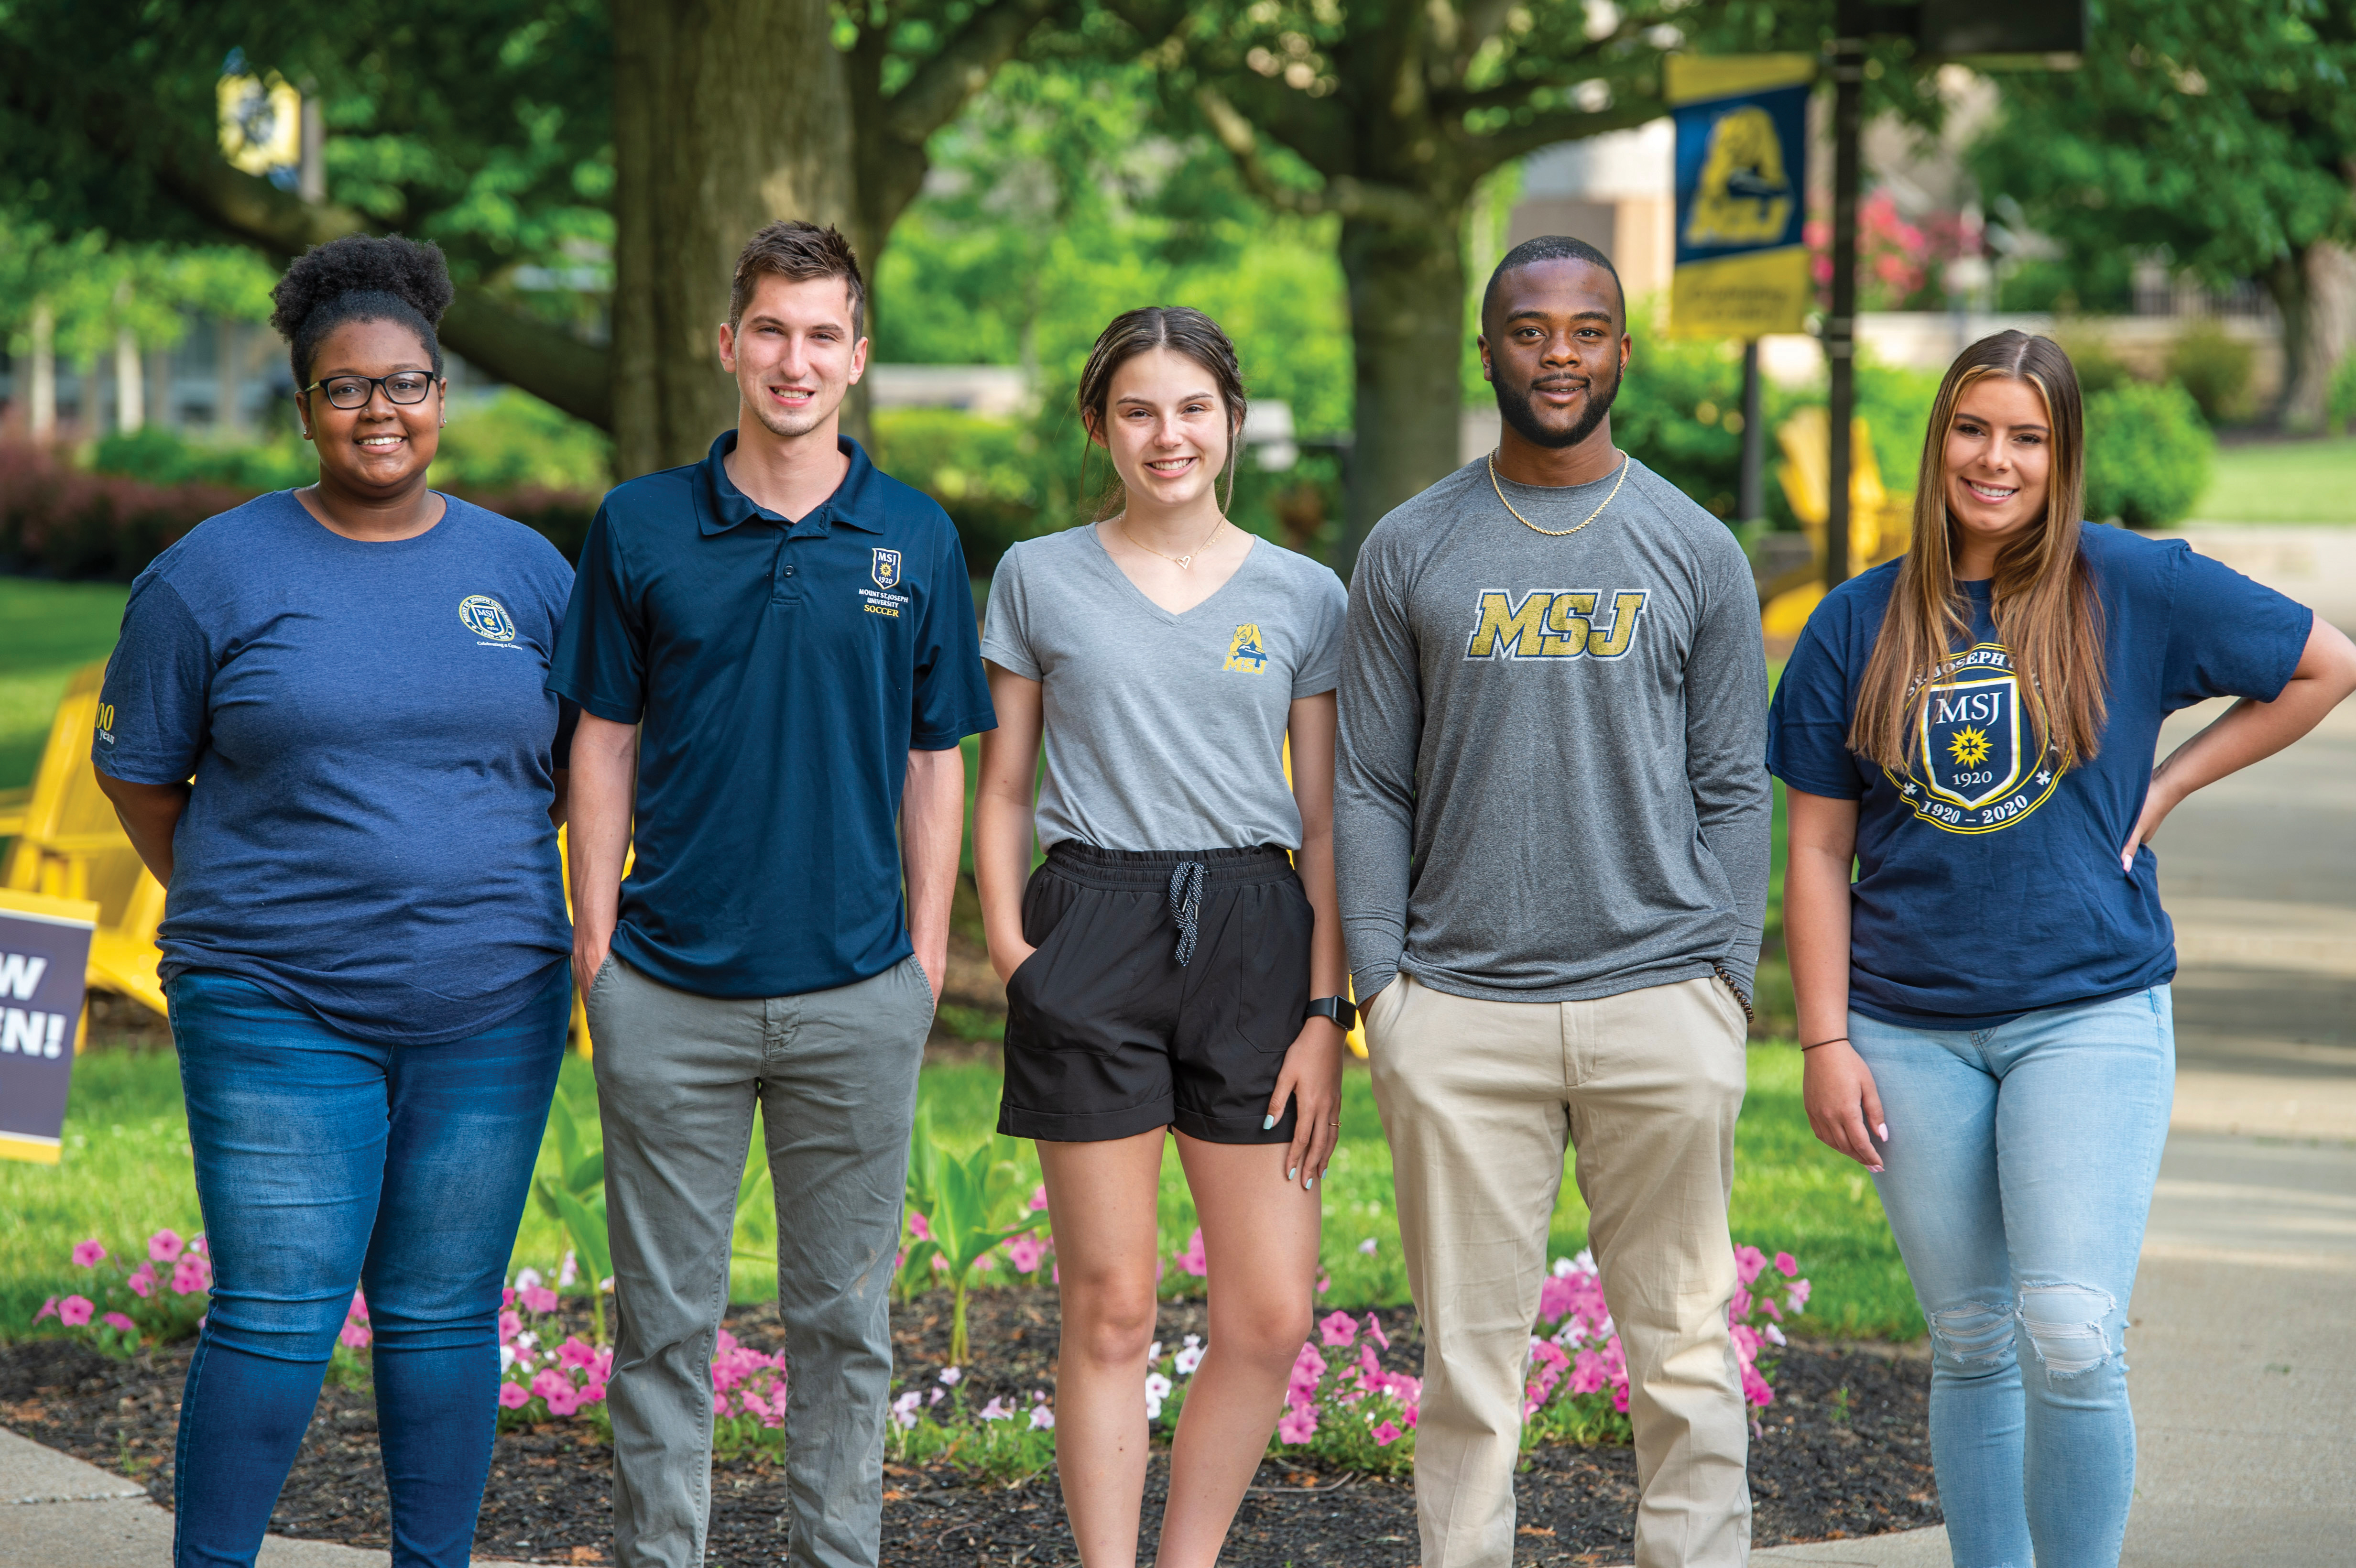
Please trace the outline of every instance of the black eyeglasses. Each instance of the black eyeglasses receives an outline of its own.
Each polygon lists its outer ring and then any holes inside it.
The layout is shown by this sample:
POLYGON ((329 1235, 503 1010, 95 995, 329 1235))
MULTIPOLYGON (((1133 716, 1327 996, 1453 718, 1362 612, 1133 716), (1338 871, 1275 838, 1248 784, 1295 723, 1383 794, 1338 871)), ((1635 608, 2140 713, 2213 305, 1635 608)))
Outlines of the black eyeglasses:
POLYGON ((416 405, 425 400, 434 387, 434 377, 423 372, 402 372, 382 377, 339 376, 327 379, 302 389, 305 393, 316 389, 324 389, 327 401, 334 407, 348 411, 362 408, 371 400, 374 389, 381 387, 389 401, 398 405, 416 405))

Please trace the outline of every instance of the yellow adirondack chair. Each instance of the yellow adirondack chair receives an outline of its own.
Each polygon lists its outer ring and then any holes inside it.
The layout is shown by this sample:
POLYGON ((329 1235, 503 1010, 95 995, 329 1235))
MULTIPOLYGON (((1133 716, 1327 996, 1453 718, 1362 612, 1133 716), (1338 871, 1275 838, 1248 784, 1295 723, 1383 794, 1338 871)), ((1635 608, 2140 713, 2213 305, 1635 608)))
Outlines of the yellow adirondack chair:
MULTIPOLYGON (((1777 474, 1787 499, 1811 545, 1816 571, 1811 581, 1777 595, 1762 609, 1762 626, 1768 637, 1795 638, 1826 591, 1822 581, 1830 489, 1829 418, 1825 409, 1811 406, 1795 411, 1777 432, 1783 456, 1777 474)), ((1879 473, 1865 419, 1852 420, 1849 550, 1854 570, 1863 570, 1903 552, 1911 536, 1913 493, 1888 490, 1879 473)))
POLYGON ((167 1009, 156 972, 155 932, 164 910, 165 891, 140 862, 106 797, 101 792, 88 754, 105 666, 102 661, 76 671, 60 700, 34 783, 26 795, 19 817, 0 827, 14 827, 15 838, 0 884, 12 890, 96 903, 100 911, 88 968, 88 985, 130 997, 161 1015, 167 1009))

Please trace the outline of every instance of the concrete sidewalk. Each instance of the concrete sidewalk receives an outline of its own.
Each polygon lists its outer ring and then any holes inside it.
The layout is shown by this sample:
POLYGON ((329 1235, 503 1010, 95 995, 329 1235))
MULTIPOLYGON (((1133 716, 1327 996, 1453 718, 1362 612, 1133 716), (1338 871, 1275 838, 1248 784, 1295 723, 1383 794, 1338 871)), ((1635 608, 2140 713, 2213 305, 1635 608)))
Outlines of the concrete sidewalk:
MULTIPOLYGON (((139 1485, 0 1428, 0 1568, 155 1568, 171 1561, 173 1516, 149 1499, 139 1485)), ((258 1568, 386 1568, 390 1553, 271 1536, 258 1557, 258 1568)), ((512 1568, 479 1557, 477 1568, 512 1568)))

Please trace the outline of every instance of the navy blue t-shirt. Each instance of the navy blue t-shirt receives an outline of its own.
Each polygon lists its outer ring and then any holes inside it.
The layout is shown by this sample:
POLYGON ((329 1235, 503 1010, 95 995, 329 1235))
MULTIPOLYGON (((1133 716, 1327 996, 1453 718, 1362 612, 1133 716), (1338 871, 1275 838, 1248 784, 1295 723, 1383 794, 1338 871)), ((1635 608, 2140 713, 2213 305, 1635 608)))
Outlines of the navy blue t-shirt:
POLYGON ((269 494, 200 524, 135 580, 105 679, 91 758, 98 772, 135 784, 195 783, 174 838, 174 869, 159 937, 166 979, 194 969, 237 976, 356 1038, 391 1044, 439 1044, 482 1032, 533 999, 571 951, 556 830, 549 819, 553 768, 564 765, 560 705, 543 688, 573 573, 554 547, 523 526, 454 497, 434 527, 408 540, 361 543, 328 530, 289 491, 269 494))
POLYGON ((2312 626, 2309 610, 2175 541, 2154 541, 2114 527, 2086 526, 2080 535, 2104 610, 2108 676, 2107 717, 2097 757, 2063 771, 2040 752, 2008 656, 1994 632, 1987 581, 1960 584, 1973 603, 1970 640, 1935 680, 1902 777, 1847 750, 1855 699, 1897 577, 1896 560, 1853 579, 1826 597, 1810 618, 1780 681, 1770 716, 1768 768, 1794 790, 1860 802, 1852 909, 1851 1007, 1881 1021, 1937 1030, 1989 1027, 2026 1012, 2124 996, 2168 981, 2176 971, 2171 923, 2159 902, 2156 856, 2145 846, 2124 875, 2119 858, 2146 803, 2160 724, 2168 713, 2218 696, 2274 699, 2293 675, 2312 626))
POLYGON ((910 955, 896 823, 910 750, 943 751, 995 723, 979 650, 971 584, 954 525, 933 499, 876 470, 854 441, 841 441, 850 469, 831 497, 798 521, 757 507, 730 481, 723 463, 737 437, 719 436, 703 462, 643 476, 609 492, 586 538, 549 687, 597 718, 640 726, 632 868, 623 886, 613 951, 635 968, 672 987, 715 998, 769 997, 835 988, 884 971, 910 955))

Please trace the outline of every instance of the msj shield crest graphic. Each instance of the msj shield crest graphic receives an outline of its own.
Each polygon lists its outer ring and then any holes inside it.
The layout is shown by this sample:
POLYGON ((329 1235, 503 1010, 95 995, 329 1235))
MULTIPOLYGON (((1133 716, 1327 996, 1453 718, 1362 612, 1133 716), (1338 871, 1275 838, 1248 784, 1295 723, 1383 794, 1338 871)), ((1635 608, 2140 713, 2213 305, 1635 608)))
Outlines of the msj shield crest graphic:
POLYGON ((889 590, 896 586, 901 577, 901 551, 876 547, 873 551, 872 578, 880 590, 889 590))
POLYGON ((1923 711, 1921 758, 1921 779, 1933 795, 1968 810, 1976 810, 2018 785, 2023 771, 2018 677, 2008 670, 1987 668, 1965 672, 1953 680, 1931 687, 1923 711))

